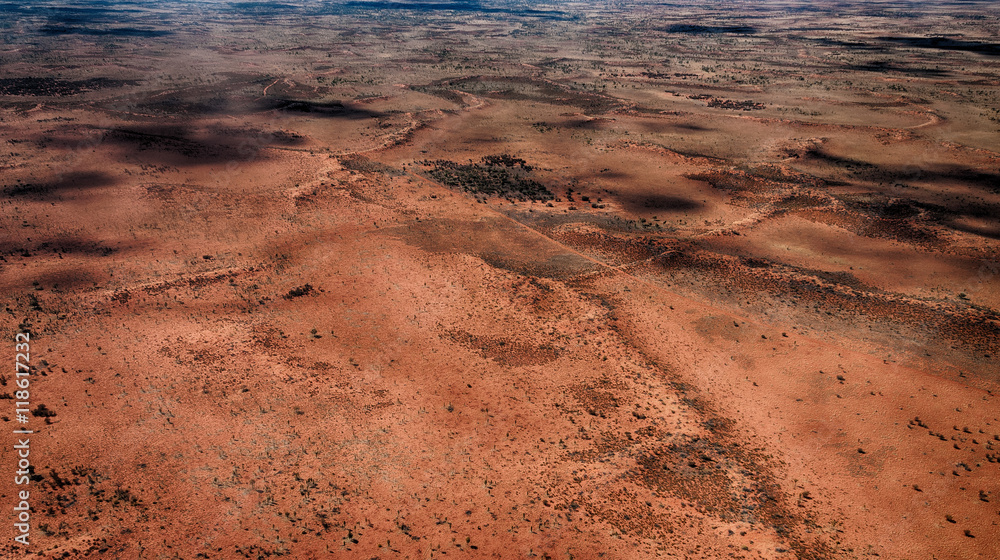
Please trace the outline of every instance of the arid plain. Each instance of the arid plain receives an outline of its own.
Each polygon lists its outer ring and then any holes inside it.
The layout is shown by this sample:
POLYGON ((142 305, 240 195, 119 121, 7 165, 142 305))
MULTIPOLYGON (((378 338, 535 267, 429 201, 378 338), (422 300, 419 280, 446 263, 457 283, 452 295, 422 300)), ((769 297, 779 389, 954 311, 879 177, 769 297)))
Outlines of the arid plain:
MULTIPOLYGON (((32 529, 28 548, 13 541, 15 438, 9 434, 0 454, 4 558, 211 559, 243 558, 856 559, 991 559, 1000 547, 1000 312, 1000 9, 990 3, 604 3, 41 2, 3 5, 0 57, 0 286, 5 299, 4 339, 31 332, 32 529)), ((2 426, 16 430, 13 373, 0 376, 2 426)))

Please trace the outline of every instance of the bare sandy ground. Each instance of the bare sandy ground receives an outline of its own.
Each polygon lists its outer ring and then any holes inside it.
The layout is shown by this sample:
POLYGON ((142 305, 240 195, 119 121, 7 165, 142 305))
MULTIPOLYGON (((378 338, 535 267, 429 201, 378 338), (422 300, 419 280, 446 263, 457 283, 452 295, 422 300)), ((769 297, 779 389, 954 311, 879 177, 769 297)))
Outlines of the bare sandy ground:
MULTIPOLYGON (((31 545, 2 542, 8 558, 744 558, 993 558, 1000 543, 1000 424, 996 401, 1000 323, 997 123, 989 108, 997 93, 995 48, 973 11, 929 12, 904 22, 892 4, 834 15, 775 6, 767 19, 727 19, 703 8, 614 10, 580 6, 577 19, 514 13, 237 12, 182 4, 136 11, 132 25, 52 31, 56 16, 11 15, 23 33, 3 45, 2 159, 0 282, 6 297, 4 336, 28 330, 32 336, 31 545), (917 41, 957 28, 964 34, 959 43, 917 41), (162 12, 190 23, 190 29, 157 23, 162 12)), ((16 429, 13 373, 2 376, 3 425, 16 429)), ((0 495, 8 512, 20 487, 4 475, 0 495)), ((15 449, 4 444, 0 468, 14 470, 15 449)))

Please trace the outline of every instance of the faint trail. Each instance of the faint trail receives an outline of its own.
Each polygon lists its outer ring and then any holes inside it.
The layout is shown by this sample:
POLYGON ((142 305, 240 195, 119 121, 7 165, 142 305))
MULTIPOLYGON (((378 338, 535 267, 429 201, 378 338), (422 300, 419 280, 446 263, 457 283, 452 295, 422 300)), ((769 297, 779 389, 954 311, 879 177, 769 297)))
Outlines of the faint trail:
MULTIPOLYGON (((410 122, 405 126, 382 137, 384 139, 376 146, 336 153, 337 156, 363 155, 380 152, 407 143, 414 133, 428 126, 432 122, 440 119, 445 115, 439 108, 434 110, 422 111, 416 114, 406 112, 406 116, 410 122)), ((462 97, 464 104, 459 115, 463 116, 470 111, 482 108, 489 104, 486 100, 478 96, 457 90, 450 90, 462 97)))
MULTIPOLYGON (((651 257, 613 266, 579 252, 499 211, 492 210, 493 214, 498 214, 565 250, 600 266, 604 269, 568 277, 564 282, 567 283, 598 276, 609 271, 627 278, 631 281, 662 294, 667 294, 676 302, 714 314, 741 320, 749 324, 759 326, 775 326, 779 323, 768 323, 758 317, 747 314, 673 291, 660 282, 643 278, 631 272, 627 268, 650 262, 671 251, 669 249, 651 257)), ((851 347, 842 340, 826 340, 822 334, 818 333, 801 335, 801 339, 821 348, 835 351, 840 355, 846 352, 857 356, 870 357, 874 355, 851 347)), ((899 298, 898 302, 904 305, 931 308, 926 302, 911 298, 899 298)), ((873 292, 864 292, 870 297, 880 298, 880 294, 873 292)), ((955 367, 952 363, 949 367, 955 367)))
POLYGON ((731 223, 722 227, 716 228, 692 235, 691 238, 694 239, 705 237, 712 237, 728 233, 751 228, 774 216, 775 210, 772 209, 767 211, 755 213, 748 217, 731 223))
POLYGON ((909 127, 904 127, 907 129, 916 129, 934 125, 939 123, 945 120, 933 112, 928 113, 929 119, 927 122, 917 125, 909 127))
MULTIPOLYGON (((602 268, 599 270, 578 274, 570 278, 575 279, 581 279, 600 274, 608 271, 625 276, 641 284, 660 290, 666 290, 650 281, 642 279, 627 271, 626 268, 652 261, 669 251, 664 251, 649 258, 632 261, 618 265, 612 265, 583 253, 521 222, 498 210, 490 209, 490 212, 509 221, 558 247, 564 251, 576 255, 602 268)), ((435 186, 447 190, 444 186, 421 176, 410 173, 411 176, 435 186)), ((680 298, 693 302, 697 301, 672 292, 668 292, 680 298)), ((714 310, 731 314, 731 312, 712 306, 707 306, 714 310)))
POLYGON ((487 104, 484 98, 479 97, 470 93, 457 90, 448 90, 462 97, 465 103, 463 110, 468 111, 485 107, 487 104), (471 103, 469 100, 471 97, 471 103))
POLYGON ((265 87, 264 86, 262 96, 261 98, 266 97, 268 89, 275 85, 276 84, 282 79, 279 78, 275 79, 272 83, 265 87))
POLYGON ((93 294, 86 297, 82 300, 94 307, 111 301, 127 301, 132 293, 140 292, 151 295, 159 294, 167 290, 188 287, 199 287, 217 283, 244 275, 262 271, 264 266, 245 266, 241 267, 231 267, 186 274, 182 273, 172 280, 161 280, 124 285, 114 288, 97 289, 93 294))
MULTIPOLYGON (((667 288, 658 282, 642 278, 631 272, 630 268, 653 262, 664 255, 670 253, 673 249, 667 249, 647 258, 635 260, 617 265, 612 265, 583 253, 539 231, 500 211, 489 207, 488 211, 495 216, 499 216, 515 224, 563 250, 598 266, 600 269, 571 276, 565 281, 581 280, 609 272, 623 276, 637 283, 713 312, 740 319, 752 324, 764 325, 765 323, 751 316, 677 293, 667 288)), ((912 298, 899 298, 894 300, 901 304, 923 308, 934 308, 923 301, 912 298)), ((822 347, 844 349, 843 346, 823 341, 816 337, 806 337, 822 347)), ((862 295, 879 299, 893 300, 877 292, 865 291, 862 295)), ((418 175, 410 174, 412 176, 427 183, 448 190, 444 186, 418 175)), ((852 296, 860 295, 848 292, 843 295, 852 296)))

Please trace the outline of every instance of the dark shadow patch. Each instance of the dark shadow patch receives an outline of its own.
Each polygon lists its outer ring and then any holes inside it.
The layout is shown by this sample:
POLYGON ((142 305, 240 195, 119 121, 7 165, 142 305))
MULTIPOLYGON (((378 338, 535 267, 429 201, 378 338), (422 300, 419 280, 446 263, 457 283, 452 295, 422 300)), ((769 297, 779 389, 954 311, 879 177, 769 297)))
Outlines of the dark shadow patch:
POLYGON ((910 200, 894 200, 890 202, 876 202, 868 205, 869 211, 888 218, 902 219, 915 217, 922 213, 927 219, 957 231, 992 239, 1000 239, 1000 205, 975 202, 965 199, 959 200, 943 197, 937 204, 910 200), (983 223, 983 225, 973 225, 963 220, 972 219, 983 223))
POLYGON ((797 216, 817 222, 842 228, 862 237, 889 239, 932 248, 943 248, 947 242, 942 239, 939 232, 926 224, 913 220, 885 218, 876 212, 854 209, 853 211, 836 208, 816 208, 796 211, 797 216))
POLYGON ((374 10, 403 10, 424 12, 429 11, 456 11, 475 12, 498 11, 481 6, 479 2, 465 1, 461 0, 450 2, 404 2, 377 0, 367 1, 359 1, 353 0, 346 3, 346 7, 374 10))
POLYGON ((996 240, 1000 240, 1000 223, 993 223, 995 224, 980 227, 966 223, 959 222, 953 219, 942 220, 942 224, 954 230, 969 234, 996 240))
POLYGON ((886 48, 881 45, 852 41, 847 41, 825 37, 818 38, 805 38, 805 40, 824 46, 853 50, 870 51, 885 52, 886 48))
POLYGON ((820 148, 813 148, 805 151, 805 158, 818 160, 841 167, 869 169, 876 167, 873 164, 832 154, 820 148))
POLYGON ((33 282, 37 282, 39 286, 43 288, 43 293, 49 291, 56 293, 87 287, 94 285, 96 278, 88 268, 80 267, 60 267, 59 270, 38 275, 33 278, 33 282))
POLYGON ((770 270, 778 274, 789 271, 793 271, 795 275, 804 278, 813 277, 827 283, 840 286, 844 286, 858 290, 875 292, 876 289, 864 283, 851 273, 846 271, 828 271, 803 267, 797 267, 753 256, 739 256, 739 263, 748 269, 763 270, 770 270))
POLYGON ((943 78, 952 75, 950 71, 938 68, 921 68, 902 66, 886 61, 877 61, 864 64, 853 64, 845 67, 847 71, 882 73, 896 73, 925 78, 943 78))
POLYGON ((113 177, 103 172, 90 171, 88 172, 75 172, 66 174, 54 181, 43 183, 28 183, 11 186, 4 189, 4 194, 11 197, 34 199, 45 199, 56 198, 67 193, 75 193, 114 185, 116 181, 113 177))
POLYGON ((691 24, 675 24, 659 29, 668 33, 691 34, 695 35, 728 34, 751 35, 757 33, 757 28, 745 25, 724 25, 720 26, 691 24))
POLYGON ((993 193, 1000 193, 1000 174, 981 171, 977 169, 955 164, 930 164, 920 167, 896 165, 878 165, 860 160, 835 155, 818 148, 809 150, 805 154, 806 158, 820 161, 852 171, 858 176, 868 180, 891 183, 896 182, 921 181, 932 183, 948 184, 961 183, 993 193))
POLYGON ((575 119, 570 119, 564 122, 562 126, 565 128, 572 128, 586 130, 602 130, 607 124, 615 122, 609 119, 593 118, 595 119, 586 119, 579 118, 575 119))
POLYGON ((89 256, 109 256, 120 251, 120 248, 109 246, 99 241, 86 239, 81 237, 67 237, 63 236, 29 242, 24 244, 11 241, 0 242, 0 255, 11 255, 29 258, 35 256, 66 254, 89 256))
POLYGON ((325 103, 291 99, 278 98, 276 99, 266 99, 261 102, 262 109, 295 114, 307 114, 325 117, 350 120, 371 119, 385 116, 380 112, 349 106, 339 102, 325 103))
POLYGON ((913 48, 959 51, 968 52, 990 56, 1000 56, 1000 44, 960 40, 944 37, 900 37, 882 36, 877 39, 913 48))
POLYGON ((691 133, 698 132, 707 132, 715 130, 694 123, 647 120, 639 120, 633 123, 645 133, 660 134, 678 132, 687 132, 691 133))
MULTIPOLYGON (((147 114, 184 117, 213 116, 222 114, 243 115, 250 112, 262 110, 259 102, 248 96, 255 95, 275 79, 267 75, 243 74, 232 72, 221 72, 214 75, 221 80, 211 86, 180 90, 168 89, 151 92, 141 100, 137 100, 132 111, 147 114)), ((104 106, 111 111, 117 111, 121 108, 114 105, 104 106)))
POLYGON ((75 81, 58 79, 46 77, 16 77, 0 79, 0 95, 35 96, 58 96, 73 95, 90 91, 136 85, 141 82, 133 80, 118 80, 101 77, 75 81))
POLYGON ((416 91, 431 94, 442 91, 455 90, 496 99, 520 101, 529 100, 560 106, 574 106, 589 114, 600 114, 624 108, 626 103, 610 96, 574 89, 569 86, 547 80, 527 77, 474 76, 462 78, 442 80, 423 86, 411 86, 416 91))
POLYGON ((251 127, 236 127, 216 126, 209 129, 213 135, 217 135, 221 142, 224 138, 229 142, 235 142, 242 146, 249 144, 260 146, 299 146, 306 143, 306 137, 294 132, 279 130, 270 131, 251 127))
POLYGON ((43 34, 52 36, 76 34, 77 35, 121 37, 130 38, 153 38, 171 35, 174 32, 167 30, 130 27, 114 27, 105 29, 88 27, 76 27, 61 25, 47 25, 40 28, 39 32, 43 34))
POLYGON ((108 130, 104 136, 105 143, 122 147, 130 151, 126 155, 137 161, 149 162, 154 161, 164 164, 181 165, 222 163, 234 161, 247 161, 260 158, 262 149, 267 147, 266 143, 249 138, 234 138, 217 136, 204 140, 195 140, 190 138, 191 132, 183 127, 173 126, 147 126, 143 127, 117 128, 108 130))
POLYGON ((105 136, 106 142, 127 146, 140 152, 145 151, 163 151, 182 155, 188 158, 198 158, 216 155, 212 147, 186 138, 180 134, 172 127, 146 127, 142 129, 128 129, 118 128, 109 130, 105 136))
POLYGON ((229 10, 248 15, 259 16, 272 16, 285 15, 298 12, 301 10, 300 6, 285 3, 273 2, 232 2, 228 4, 229 10))
POLYGON ((615 170, 608 168, 604 168, 591 174, 594 178, 601 179, 606 179, 619 180, 628 178, 632 176, 631 174, 615 170))
POLYGON ((138 103, 135 108, 141 113, 150 113, 167 116, 201 117, 226 114, 230 112, 230 105, 233 100, 219 95, 205 99, 187 99, 179 97, 166 97, 155 100, 138 103))
POLYGON ((691 211, 700 209, 705 205, 686 198, 662 194, 647 194, 629 198, 620 197, 619 201, 625 209, 631 212, 643 212, 654 211, 662 213, 667 213, 691 211))
POLYGON ((680 129, 690 131, 710 131, 715 129, 708 128, 698 125, 690 123, 676 123, 671 126, 680 129))
POLYGON ((485 6, 476 1, 463 0, 436 2, 409 2, 378 0, 352 0, 343 4, 344 8, 352 11, 365 10, 382 10, 422 12, 463 12, 491 14, 504 14, 513 16, 532 17, 547 19, 567 19, 568 15, 561 11, 512 6, 485 6))
POLYGON ((63 5, 35 6, 31 9, 24 11, 45 17, 49 24, 62 24, 109 22, 116 18, 121 19, 122 13, 139 13, 139 10, 123 8, 120 4, 111 4, 100 2, 88 2, 86 6, 63 5), (115 9, 110 9, 100 6, 109 6, 115 9))

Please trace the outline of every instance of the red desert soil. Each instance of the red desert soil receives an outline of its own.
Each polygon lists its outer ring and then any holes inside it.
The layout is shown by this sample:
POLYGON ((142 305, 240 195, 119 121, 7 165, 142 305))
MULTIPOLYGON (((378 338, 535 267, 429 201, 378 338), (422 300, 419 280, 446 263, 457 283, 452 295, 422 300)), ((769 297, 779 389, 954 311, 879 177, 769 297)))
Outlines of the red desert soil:
POLYGON ((613 9, 581 4, 580 19, 553 19, 551 33, 528 25, 540 15, 513 11, 503 17, 352 9, 176 6, 135 9, 133 26, 56 32, 15 9, 34 45, 3 41, 2 118, 0 284, 6 296, 4 339, 31 332, 31 417, 17 423, 14 370, 0 377, 3 426, 31 429, 31 484, 15 485, 15 434, 0 451, 0 500, 9 517, 0 555, 14 559, 376 558, 991 559, 1000 547, 999 289, 1000 189, 996 119, 977 116, 997 94, 997 62, 970 7, 964 43, 920 43, 914 33, 945 34, 934 9, 906 22, 856 6, 842 16, 780 8, 746 30, 702 7, 613 9), (13 506, 26 485, 31 497, 30 545, 15 542, 13 506), (890 54, 873 62, 857 41, 875 41, 890 54), (89 65, 73 68, 49 45, 79 54, 89 65), (191 22, 191 30, 162 26, 161 14, 191 22))

